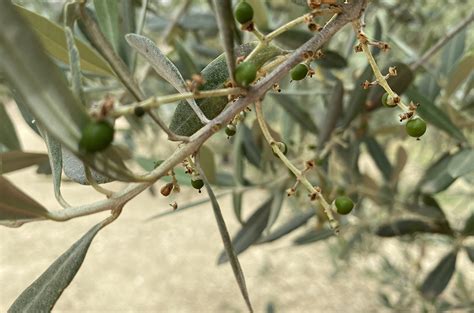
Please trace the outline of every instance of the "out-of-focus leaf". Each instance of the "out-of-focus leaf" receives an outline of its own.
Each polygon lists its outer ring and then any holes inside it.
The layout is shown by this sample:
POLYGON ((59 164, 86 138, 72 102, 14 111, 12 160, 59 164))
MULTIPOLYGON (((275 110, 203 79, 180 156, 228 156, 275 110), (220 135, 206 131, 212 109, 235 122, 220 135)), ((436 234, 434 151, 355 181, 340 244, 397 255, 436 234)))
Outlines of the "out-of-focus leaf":
POLYGON ((91 242, 102 227, 104 226, 102 222, 92 228, 63 254, 38 278, 26 289, 22 293, 15 301, 7 312, 50 312, 63 292, 72 281, 79 270, 84 260, 91 242))
POLYGON ((69 55, 69 62, 70 66, 69 67, 71 74, 70 83, 72 92, 77 99, 80 100, 81 104, 85 105, 86 102, 84 97, 82 85, 82 76, 80 66, 80 57, 79 52, 75 44, 74 39, 73 32, 71 28, 66 25, 64 29, 65 33, 69 55))
POLYGON ((408 205, 407 209, 412 212, 429 218, 441 221, 446 221, 446 216, 442 209, 436 200, 431 196, 427 195, 423 195, 420 204, 408 205))
POLYGON ((9 220, 13 221, 16 220, 33 219, 31 218, 43 217, 47 215, 47 210, 40 204, 31 198, 20 190, 8 180, 4 177, 0 176, 0 221, 9 220))
POLYGON ((233 192, 232 195, 233 208, 234 212, 235 215, 240 224, 243 225, 242 214, 242 209, 243 193, 241 192, 233 192))
POLYGON ((474 149, 464 149, 458 152, 451 160, 448 165, 448 169, 449 175, 455 178, 463 176, 473 171, 474 171, 474 149))
POLYGON ((438 128, 444 131, 451 136, 456 139, 462 141, 466 140, 464 136, 460 130, 456 127, 446 114, 446 113, 437 107, 430 101, 420 93, 417 89, 413 88, 409 88, 407 92, 408 95, 413 102, 421 104, 417 109, 417 113, 426 121, 432 124, 438 128))
POLYGON ((311 118, 310 114, 303 109, 292 97, 286 95, 280 94, 272 94, 272 97, 274 97, 283 109, 299 124, 306 130, 316 134, 318 133, 318 128, 314 122, 311 118))
POLYGON ((0 153, 0 174, 4 174, 21 169, 34 165, 38 165, 48 160, 48 155, 41 153, 32 153, 20 151, 7 151, 9 152, 0 153))
POLYGON ((382 174, 385 180, 388 181, 392 174, 392 167, 386 155, 384 150, 376 140, 374 137, 368 137, 365 139, 365 143, 370 154, 378 168, 382 174))
POLYGON ((371 68, 368 64, 365 69, 360 75, 354 83, 354 89, 349 98, 350 100, 347 109, 345 109, 345 113, 342 124, 343 127, 347 127, 350 123, 363 109, 370 90, 362 88, 362 84, 366 81, 372 81, 373 73, 371 68))
POLYGON ((456 154, 452 155, 447 153, 443 155, 426 170, 424 175, 420 181, 417 185, 418 189, 423 193, 428 194, 434 194, 440 191, 444 190, 450 186, 456 179, 449 174, 448 170, 448 166, 451 161, 456 154))
MULTIPOLYGON (((52 22, 46 18, 31 11, 21 6, 15 5, 16 9, 27 21, 32 27, 38 36, 46 52, 57 59, 67 64, 69 62, 67 45, 63 29, 58 25, 52 22)), ((83 70, 92 72, 101 75, 113 75, 113 72, 105 60, 94 50, 78 39, 76 37, 76 44, 79 50, 81 58, 81 67, 83 70)))
MULTIPOLYGON (((397 70, 397 76, 388 78, 388 82, 390 86, 398 95, 402 95, 407 89, 413 81, 415 77, 409 66, 404 63, 396 62, 388 66, 395 66, 397 70)), ((366 107, 370 110, 382 106, 381 100, 385 91, 381 86, 376 86, 370 89, 370 92, 366 103, 366 107)), ((382 70, 382 74, 388 73, 390 67, 387 67, 382 70)))
POLYGON ((440 71, 445 75, 447 75, 455 65, 462 55, 464 51, 465 47, 466 35, 467 31, 468 30, 464 29, 454 36, 447 45, 443 48, 441 58, 441 64, 440 71))
POLYGON ((330 237, 334 236, 334 231, 330 229, 313 230, 313 229, 296 238, 293 242, 296 245, 302 245, 312 243, 330 238, 330 237))
POLYGON ((442 88, 440 86, 436 78, 433 73, 427 72, 422 76, 422 77, 419 83, 418 84, 418 88, 419 92, 432 102, 434 103, 434 102, 439 95, 442 88))
POLYGON ((378 227, 376 234, 381 237, 393 237, 398 236, 409 235, 417 233, 430 233, 451 234, 451 229, 444 224, 429 223, 421 220, 415 219, 403 219, 390 223, 384 224, 378 227))
POLYGON ((199 150, 201 166, 208 180, 211 184, 214 184, 216 180, 216 167, 214 158, 214 154, 211 149, 204 145, 199 150))
POLYGON ((253 312, 252 306, 250 300, 245 281, 245 278, 237 256, 238 250, 234 247, 229 235, 219 204, 213 191, 206 177, 204 172, 198 167, 201 176, 203 180, 211 202, 214 214, 218 227, 224 246, 225 250, 226 260, 229 260, 236 280, 242 295, 250 312, 253 312))
POLYGON ((245 136, 245 131, 249 128, 243 123, 239 126, 239 130, 236 135, 233 145, 233 154, 234 158, 233 165, 233 173, 236 183, 240 185, 244 184, 245 163, 244 162, 244 141, 250 137, 245 136))
MULTIPOLYGON (((180 102, 177 107, 173 116, 169 129, 179 135, 189 136, 193 134, 203 126, 197 116, 189 106, 184 102, 180 102)), ((201 91, 210 90, 223 87, 221 86, 229 79, 226 65, 225 56, 222 54, 204 68, 200 73, 206 82, 200 88, 201 91)), ((197 100, 198 105, 206 116, 210 119, 214 118, 224 109, 228 102, 227 97, 214 97, 197 100)), ((254 63, 258 69, 266 62, 282 53, 282 50, 273 46, 267 46, 262 49, 251 57, 248 61, 254 63)), ((234 49, 236 57, 245 56, 249 54, 257 44, 256 42, 250 42, 234 49)))
POLYGON ((308 220, 312 218, 315 214, 315 210, 310 210, 310 211, 303 213, 297 215, 293 217, 285 223, 281 225, 269 234, 261 238, 258 242, 259 244, 271 242, 283 237, 307 223, 308 220))
POLYGON ((474 247, 466 246, 464 246, 464 250, 465 249, 469 259, 470 259, 470 261, 474 263, 474 247))
POLYGON ((199 70, 194 61, 192 57, 188 51, 186 47, 180 40, 176 39, 175 38, 174 45, 177 53, 182 66, 180 70, 185 78, 191 79, 192 75, 195 74, 199 73, 199 70))
POLYGON ((461 84, 465 81, 474 70, 474 51, 467 54, 459 61, 454 69, 450 72, 448 82, 447 80, 447 85, 445 88, 446 95, 449 96, 455 91, 456 91, 461 84))
POLYGON ((322 126, 320 131, 318 145, 321 150, 331 135, 341 114, 343 106, 344 91, 343 82, 337 78, 336 84, 333 90, 331 98, 328 104, 328 110, 322 126))
POLYGON ((276 37, 275 40, 276 42, 286 48, 292 49, 296 49, 298 48, 307 41, 312 38, 312 34, 308 31, 301 30, 297 29, 291 29, 276 37))
POLYGON ((140 180, 118 161, 119 159, 115 150, 111 147, 103 152, 92 154, 84 154, 79 151, 78 145, 81 135, 81 131, 90 120, 84 108, 75 98, 69 90, 64 78, 52 61, 43 53, 39 41, 23 20, 10 2, 0 2, 0 19, 4 24, 4 31, 0 33, 0 66, 11 84, 12 88, 25 100, 25 104, 38 122, 42 124, 50 134, 59 140, 67 149, 72 151, 93 168, 117 180, 130 181, 140 180))
POLYGON ((113 0, 93 0, 98 23, 101 30, 104 34, 113 48, 116 53, 119 53, 120 32, 119 21, 119 1, 113 0))
POLYGON ((234 44, 234 28, 235 26, 233 17, 232 6, 232 0, 215 0, 213 1, 220 34, 221 41, 224 48, 229 77, 234 80, 235 65, 234 44))
POLYGON ((428 275, 420 288, 420 290, 423 296, 428 299, 435 299, 447 286, 455 270, 456 264, 457 255, 457 251, 451 251, 445 256, 441 260, 438 264, 428 275))
POLYGON ((266 232, 271 229, 271 228, 276 221, 281 211, 284 201, 287 196, 284 189, 280 188, 275 188, 275 189, 273 193, 273 199, 269 215, 268 222, 266 226, 266 232))
POLYGON ((21 150, 21 145, 17 136, 16 131, 12 122, 5 108, 4 104, 0 103, 0 153, 2 150, 2 146, 6 147, 6 149, 11 150, 21 150))
POLYGON ((391 185, 395 185, 398 181, 401 173, 405 167, 406 164, 408 159, 408 155, 405 149, 401 146, 400 145, 397 149, 395 163, 393 167, 391 176, 390 181, 391 185))
POLYGON ((239 127, 238 133, 241 133, 242 139, 243 149, 243 153, 249 162, 258 168, 262 165, 262 151, 255 141, 255 139, 252 133, 252 130, 242 123, 239 127))
POLYGON ((466 220, 464 228, 462 232, 463 235, 468 236, 474 236, 474 213, 472 213, 470 217, 466 220))
POLYGON ((316 64, 324 68, 331 69, 342 69, 346 67, 347 67, 347 60, 337 52, 332 50, 323 50, 324 54, 322 58, 315 60, 316 64))
POLYGON ((10 91, 24 120, 33 131, 39 135, 39 131, 36 125, 35 120, 35 119, 25 103, 25 101, 18 91, 13 88, 10 88, 10 91))
MULTIPOLYGON (((127 34, 126 39, 129 44, 148 61, 153 68, 158 74, 175 88, 179 93, 184 93, 189 91, 187 87, 186 83, 178 69, 176 67, 156 45, 149 38, 135 34, 127 34)), ((186 99, 190 106, 197 106, 196 101, 192 99, 186 99)))
MULTIPOLYGON (((267 225, 271 207, 273 201, 273 197, 270 197, 252 214, 232 240, 232 241, 236 254, 239 254, 244 251, 253 244, 259 239, 263 231, 267 225)), ((226 253, 222 252, 218 259, 218 265, 222 264, 228 261, 228 257, 226 253)))

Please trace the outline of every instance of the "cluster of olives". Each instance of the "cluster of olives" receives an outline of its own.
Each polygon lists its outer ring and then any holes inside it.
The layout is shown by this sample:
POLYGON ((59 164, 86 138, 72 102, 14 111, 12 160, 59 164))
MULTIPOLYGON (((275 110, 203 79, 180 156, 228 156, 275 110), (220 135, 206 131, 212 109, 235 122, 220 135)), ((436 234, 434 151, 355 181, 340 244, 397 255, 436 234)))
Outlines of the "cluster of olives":
MULTIPOLYGON (((426 131, 427 126, 425 121, 423 119, 419 118, 413 118, 408 121, 405 126, 406 130, 406 132, 409 136, 417 138, 421 137, 426 131)), ((387 93, 385 93, 382 98, 382 104, 386 107, 396 107, 397 105, 391 96, 387 93)))

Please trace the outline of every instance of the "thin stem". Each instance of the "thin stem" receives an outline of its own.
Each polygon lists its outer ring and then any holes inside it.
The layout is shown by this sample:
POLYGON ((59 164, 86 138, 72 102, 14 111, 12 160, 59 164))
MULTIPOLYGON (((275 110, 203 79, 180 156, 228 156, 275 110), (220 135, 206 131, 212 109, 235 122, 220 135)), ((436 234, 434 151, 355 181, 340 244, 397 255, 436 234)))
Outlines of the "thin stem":
POLYGON ((93 177, 91 171, 88 166, 87 167, 84 163, 84 169, 86 177, 87 180, 92 187, 98 192, 105 195, 108 199, 109 198, 113 195, 114 192, 105 188, 101 187, 93 177))
POLYGON ((169 140, 172 141, 176 141, 189 142, 189 138, 190 137, 177 135, 173 133, 159 116, 155 115, 152 111, 148 111, 148 115, 160 126, 167 135, 169 140))
POLYGON ((252 31, 252 32, 255 36, 261 43, 266 44, 266 38, 264 34, 258 30, 256 26, 255 25, 252 31))
POLYGON ((278 36, 292 28, 302 23, 308 18, 310 14, 305 14, 283 25, 271 32, 265 36, 265 41, 269 42, 278 36))
POLYGON ((329 221, 331 227, 337 235, 339 232, 339 224, 334 218, 332 213, 331 206, 325 199, 321 192, 311 184, 305 176, 303 172, 299 170, 296 166, 292 164, 289 160, 283 153, 278 146, 276 142, 271 135, 264 119, 261 102, 257 101, 255 104, 255 108, 257 120, 261 130, 266 140, 270 145, 273 151, 280 159, 283 163, 295 176, 298 181, 303 184, 306 189, 310 192, 310 196, 314 197, 320 204, 329 221))

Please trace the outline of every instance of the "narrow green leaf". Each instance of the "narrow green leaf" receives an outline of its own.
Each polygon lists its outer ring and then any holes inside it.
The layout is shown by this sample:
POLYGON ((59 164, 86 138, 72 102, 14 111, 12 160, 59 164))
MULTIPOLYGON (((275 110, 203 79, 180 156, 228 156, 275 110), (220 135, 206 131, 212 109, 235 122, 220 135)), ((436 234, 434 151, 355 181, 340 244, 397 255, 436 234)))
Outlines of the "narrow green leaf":
POLYGON ((101 30, 112 46, 115 52, 119 53, 120 32, 119 21, 119 1, 113 0, 94 0, 94 5, 97 17, 97 20, 101 30))
POLYGON ((202 169, 198 166, 199 171, 201 176, 203 180, 211 202, 214 214, 224 246, 227 258, 230 262, 233 272, 240 289, 242 295, 250 312, 253 312, 253 310, 246 285, 245 278, 239 261, 228 232, 219 204, 213 191, 202 169))
POLYGON ((84 106, 85 104, 85 100, 82 87, 82 75, 80 69, 80 57, 79 52, 75 44, 74 40, 73 33, 70 27, 65 26, 64 30, 65 32, 68 50, 69 52, 69 60, 71 75, 70 81, 71 89, 76 98, 80 100, 84 106))
POLYGON ((430 223, 420 220, 416 219, 402 219, 391 223, 384 224, 378 227, 375 233, 381 237, 394 237, 398 236, 409 235, 417 233, 430 233, 451 234, 451 230, 444 224, 440 224, 430 223))
POLYGON ((318 65, 324 68, 331 69, 342 69, 346 67, 347 67, 347 60, 337 52, 332 50, 323 50, 323 57, 315 61, 317 65, 318 65))
POLYGON ((461 57, 464 51, 465 47, 466 35, 467 31, 468 30, 464 29, 461 31, 452 38, 451 38, 449 43, 443 48, 441 58, 441 64, 440 71, 445 75, 447 75, 455 65, 461 57))
POLYGON ((361 87, 363 83, 367 80, 372 82, 373 73, 371 67, 368 65, 360 75, 354 83, 354 91, 350 94, 349 103, 347 109, 345 109, 345 113, 342 124, 343 127, 347 127, 350 123, 356 116, 362 112, 368 96, 369 90, 361 87))
POLYGON ((446 216, 444 212, 436 200, 431 196, 427 195, 423 195, 420 204, 414 204, 407 207, 408 210, 419 215, 427 217, 433 219, 441 221, 446 221, 446 216))
POLYGON ((244 224, 242 217, 242 209, 243 193, 241 192, 233 192, 232 195, 232 200, 234 213, 239 223, 242 225, 244 224))
POLYGON ((318 135, 318 128, 314 122, 311 118, 310 114, 306 111, 291 97, 286 95, 280 94, 272 94, 272 97, 276 99, 278 103, 294 120, 296 122, 301 125, 304 129, 318 135))
POLYGON ((470 217, 465 221, 465 225, 463 230, 462 233, 463 235, 468 236, 474 236, 474 213, 472 213, 470 217))
POLYGON ((0 175, 0 220, 12 220, 10 221, 29 219, 46 216, 48 212, 43 206, 31 198, 20 190, 8 180, 4 177, 0 175))
POLYGON ((235 65, 234 42, 234 30, 235 26, 233 17, 232 6, 232 0, 213 0, 221 40, 222 45, 224 48, 226 61, 228 69, 229 77, 234 80, 235 65))
POLYGON ((454 69, 450 72, 447 84, 445 88, 446 95, 449 96, 455 91, 456 91, 461 84, 465 81, 474 70, 474 51, 467 54, 459 61, 454 69))
POLYGON ((392 169, 392 173, 391 175, 390 182, 392 186, 395 186, 399 180, 401 172, 402 172, 405 167, 406 164, 408 159, 408 155, 405 149, 401 146, 398 146, 396 154, 395 163, 392 169))
POLYGON ((422 295, 428 299, 435 299, 447 286, 455 270, 456 264, 457 255, 457 251, 452 251, 448 253, 428 275, 420 288, 422 295))
POLYGON ((344 92, 344 88, 342 80, 337 79, 330 99, 328 105, 327 113, 320 131, 318 143, 319 148, 322 149, 325 143, 330 139, 331 135, 334 130, 336 126, 337 122, 341 116, 342 108, 343 110, 344 92))
POLYGON ((0 174, 4 174, 35 165, 39 165, 48 160, 48 155, 41 153, 32 153, 20 151, 9 151, 7 152, 0 153, 0 174))
POLYGON ((184 44, 184 43, 177 39, 175 39, 174 42, 174 46, 179 58, 180 63, 181 62, 182 66, 179 68, 185 78, 191 79, 193 74, 196 74, 200 72, 193 58, 188 50, 184 44))
POLYGON ((275 41, 280 45, 286 48, 291 49, 296 49, 298 48, 310 39, 312 38, 312 34, 308 31, 297 29, 289 29, 289 30, 281 34, 275 38, 275 41))
MULTIPOLYGON (((67 45, 63 29, 58 25, 52 22, 46 18, 18 5, 15 5, 16 10, 22 15, 32 27, 38 36, 44 48, 48 54, 61 61, 67 64, 69 60, 67 45)), ((113 72, 107 63, 98 53, 83 42, 76 38, 76 44, 80 52, 82 69, 88 71, 101 75, 113 75, 113 72)))
POLYGON ((0 151, 2 151, 2 145, 9 150, 21 150, 21 145, 17 136, 15 128, 7 112, 3 103, 0 103, 0 122, 1 120, 0 127, 0 151))
POLYGON ((464 248, 467 254, 469 259, 470 259, 470 261, 474 263, 474 247, 472 246, 464 246, 464 248))
POLYGON ((428 194, 434 194, 443 190, 449 187, 456 179, 449 174, 448 169, 449 164, 453 157, 457 154, 451 155, 447 153, 443 155, 426 170, 424 175, 420 181, 417 185, 418 189, 423 193, 428 194))
POLYGON ((17 298, 8 311, 9 313, 22 312, 50 312, 61 295, 71 282, 79 270, 84 260, 91 242, 102 227, 104 223, 99 223, 92 228, 63 254, 38 278, 17 298))
POLYGON ((364 141, 371 156, 386 181, 390 180, 392 173, 392 166, 389 161, 386 155, 384 150, 376 140, 374 137, 367 137, 364 141))
POLYGON ((242 144, 243 154, 248 161, 253 165, 259 169, 262 165, 262 150, 256 142, 251 129, 244 124, 241 124, 238 129, 238 133, 240 133, 242 138, 243 146, 242 144))
POLYGON ((265 232, 268 232, 274 224, 280 214, 285 198, 287 198, 287 193, 286 195, 285 189, 280 187, 281 188, 275 188, 275 190, 273 193, 273 199, 272 204, 270 210, 268 221, 266 227, 265 232))
POLYGON ((296 238, 293 242, 296 245, 302 245, 312 243, 330 238, 330 237, 334 236, 334 231, 330 229, 327 229, 315 230, 312 229, 310 230, 304 234, 296 238))
POLYGON ((451 177, 456 178, 463 176, 470 173, 474 171, 474 149, 464 149, 460 151, 454 156, 453 156, 448 165, 448 172, 451 177))
POLYGON ((216 167, 215 163, 214 154, 212 150, 208 147, 204 145, 202 145, 199 151, 200 155, 200 163, 203 170, 209 182, 209 183, 214 184, 216 181, 216 167))
MULTIPOLYGON (((257 241, 268 224, 268 220, 273 200, 273 195, 263 203, 249 218, 244 224, 243 226, 233 238, 232 243, 235 249, 236 254, 239 254, 244 251, 257 241)), ((223 251, 220 255, 218 259, 218 265, 222 264, 228 261, 228 255, 223 251)))
POLYGON ((271 242, 283 237, 287 235, 297 229, 306 224, 308 220, 312 218, 315 214, 315 210, 310 210, 310 211, 296 215, 290 219, 285 223, 278 227, 273 231, 269 234, 261 238, 258 242, 258 244, 271 242))
POLYGON ((0 2, 0 20, 4 31, 0 33, 0 65, 15 92, 20 94, 26 106, 38 122, 42 124, 50 134, 56 138, 69 150, 73 152, 89 165, 95 169, 117 180, 134 181, 138 179, 124 166, 114 149, 110 148, 103 152, 92 155, 80 154, 78 144, 81 134, 81 130, 90 120, 84 108, 75 98, 69 90, 64 78, 56 66, 42 51, 39 41, 16 11, 10 2, 0 2))
POLYGON ((233 165, 233 174, 235 182, 239 185, 244 185, 245 180, 244 175, 245 171, 244 154, 244 142, 248 137, 244 134, 247 127, 243 122, 239 127, 233 145, 233 149, 232 153, 234 158, 233 165))
POLYGON ((410 88, 407 93, 411 100, 416 103, 419 103, 420 105, 417 109, 417 114, 421 116, 424 120, 442 130, 454 138, 460 141, 466 141, 466 139, 462 133, 453 123, 449 118, 446 113, 437 107, 417 90, 414 88, 410 88))

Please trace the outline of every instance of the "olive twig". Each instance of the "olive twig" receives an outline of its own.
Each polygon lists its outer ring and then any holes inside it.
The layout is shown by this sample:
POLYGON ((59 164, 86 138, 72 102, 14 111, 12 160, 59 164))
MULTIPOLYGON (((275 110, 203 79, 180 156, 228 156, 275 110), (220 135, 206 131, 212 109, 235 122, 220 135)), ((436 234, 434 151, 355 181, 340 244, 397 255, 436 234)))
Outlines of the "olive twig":
POLYGON ((89 168, 89 167, 84 164, 84 169, 86 177, 87 180, 92 187, 98 192, 105 195, 108 199, 109 198, 113 195, 114 192, 105 188, 101 187, 92 176, 91 172, 89 168))
POLYGON ((255 110, 258 123, 266 140, 270 145, 273 151, 280 159, 284 164, 295 176, 298 181, 305 186, 306 189, 310 192, 310 196, 312 200, 317 200, 321 206, 329 221, 330 226, 334 231, 337 235, 339 232, 339 223, 335 220, 331 210, 331 205, 326 201, 319 188, 313 186, 305 176, 303 171, 300 171, 297 167, 292 164, 282 151, 281 151, 276 142, 271 135, 264 119, 263 115, 261 102, 257 101, 255 104, 255 110))

